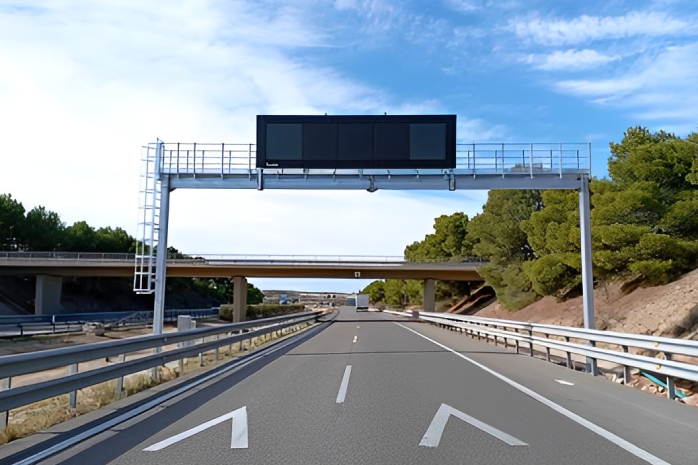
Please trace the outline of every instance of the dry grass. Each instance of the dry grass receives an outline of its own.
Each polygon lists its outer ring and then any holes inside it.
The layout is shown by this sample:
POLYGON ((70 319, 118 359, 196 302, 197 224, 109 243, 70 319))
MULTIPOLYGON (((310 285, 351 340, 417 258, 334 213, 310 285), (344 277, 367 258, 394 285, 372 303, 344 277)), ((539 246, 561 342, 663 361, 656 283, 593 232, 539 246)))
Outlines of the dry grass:
MULTIPOLYGON (((77 409, 70 408, 68 394, 27 405, 10 411, 8 426, 4 431, 0 431, 0 446, 17 439, 28 436, 75 417, 100 408, 118 400, 116 379, 80 390, 77 394, 77 409)), ((187 358, 183 364, 184 372, 180 373, 179 368, 159 367, 156 379, 148 373, 139 373, 128 376, 124 380, 122 397, 130 396, 199 369, 201 360, 206 367, 216 362, 214 350, 200 356, 187 358)), ((283 336, 306 327, 306 322, 293 327, 276 331, 266 335, 225 346, 219 347, 219 362, 283 336)))

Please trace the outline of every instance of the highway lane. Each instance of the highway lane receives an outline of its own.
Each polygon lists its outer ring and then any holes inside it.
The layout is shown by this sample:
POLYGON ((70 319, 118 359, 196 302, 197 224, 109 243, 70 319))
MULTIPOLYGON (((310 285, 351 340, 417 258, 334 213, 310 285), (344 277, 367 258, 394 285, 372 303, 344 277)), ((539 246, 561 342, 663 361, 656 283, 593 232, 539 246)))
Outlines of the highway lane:
MULTIPOLYGON (((693 409, 496 347, 434 326, 411 322, 398 316, 342 308, 335 322, 319 334, 224 389, 206 389, 122 425, 50 459, 44 463, 91 464, 289 463, 347 463, 541 464, 649 463, 696 464, 692 445, 698 435, 698 413, 693 409), (247 447, 231 433, 230 419, 156 451, 143 450, 244 406, 247 416, 247 447), (451 415, 443 428, 440 441, 429 435, 437 411, 463 413, 470 423, 451 415), (593 424, 594 431, 522 391, 521 387, 531 389, 573 416, 577 414, 593 424), (631 443, 624 448, 603 436, 604 432, 631 443), (453 349, 467 360, 443 347, 453 349), (572 384, 559 384, 556 379, 572 384)), ((239 428, 243 423, 238 412, 231 423, 239 428)))

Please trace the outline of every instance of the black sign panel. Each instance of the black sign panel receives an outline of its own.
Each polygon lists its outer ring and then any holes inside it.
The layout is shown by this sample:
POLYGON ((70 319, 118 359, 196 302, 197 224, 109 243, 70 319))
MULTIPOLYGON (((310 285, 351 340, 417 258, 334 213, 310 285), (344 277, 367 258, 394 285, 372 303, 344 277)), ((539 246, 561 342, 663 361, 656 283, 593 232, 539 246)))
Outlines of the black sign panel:
POLYGON ((257 115, 257 168, 355 169, 443 169, 456 168, 456 115, 343 116, 257 115))

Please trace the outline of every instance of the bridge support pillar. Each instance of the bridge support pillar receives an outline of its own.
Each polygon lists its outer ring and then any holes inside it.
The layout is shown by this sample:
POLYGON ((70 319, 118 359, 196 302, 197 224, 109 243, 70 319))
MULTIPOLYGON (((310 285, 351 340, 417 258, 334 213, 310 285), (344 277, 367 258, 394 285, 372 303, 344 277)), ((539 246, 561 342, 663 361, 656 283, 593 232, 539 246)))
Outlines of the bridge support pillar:
POLYGON ((233 322, 244 322, 246 318, 247 296, 247 279, 244 277, 237 276, 233 278, 233 322))
POLYGON ((435 279, 426 279, 424 281, 423 304, 423 310, 426 312, 435 312, 435 279))
POLYGON ((38 275, 36 279, 35 308, 35 314, 40 315, 59 314, 61 311, 61 305, 60 305, 62 289, 62 277, 51 276, 47 275, 38 275))

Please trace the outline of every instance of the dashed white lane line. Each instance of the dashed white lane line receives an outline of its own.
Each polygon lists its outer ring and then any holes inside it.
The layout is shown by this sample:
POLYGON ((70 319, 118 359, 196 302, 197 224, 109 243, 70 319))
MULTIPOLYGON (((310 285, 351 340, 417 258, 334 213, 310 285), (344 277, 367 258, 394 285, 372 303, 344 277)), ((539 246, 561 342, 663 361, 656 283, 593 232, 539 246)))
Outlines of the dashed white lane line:
POLYGON ((353 339, 353 343, 356 343, 357 341, 358 336, 355 335, 353 339))
POLYGON ((480 368, 515 388, 525 394, 584 427, 615 444, 628 452, 645 461, 653 465, 672 465, 667 462, 659 458, 599 426, 568 410, 545 397, 509 378, 462 354, 400 323, 395 323, 399 326, 423 338, 448 351, 480 368))
POLYGON ((574 386, 574 383, 563 380, 555 379, 556 382, 563 385, 574 386))
POLYGON ((346 395, 347 390, 352 366, 348 365, 345 369, 345 371, 341 382, 339 391, 336 399, 336 403, 340 404, 344 402, 346 395))

